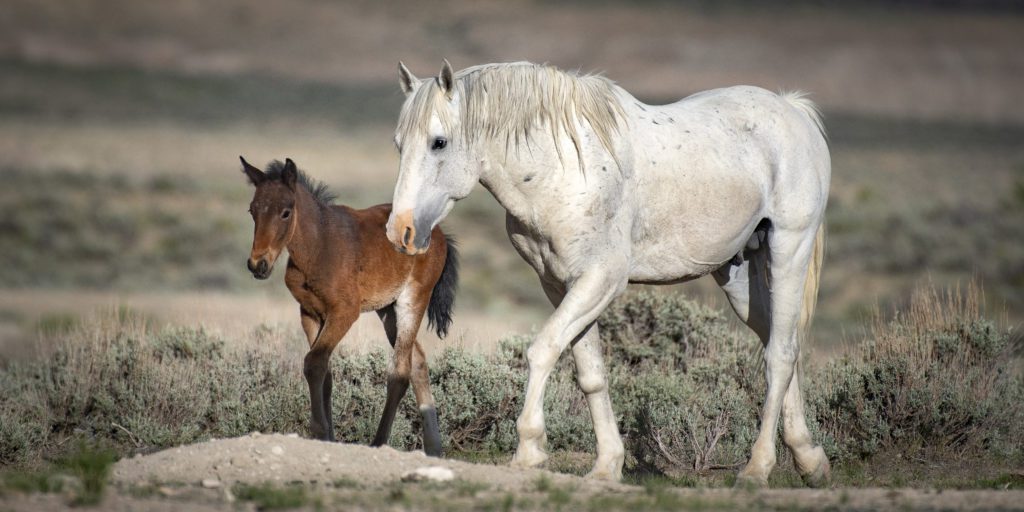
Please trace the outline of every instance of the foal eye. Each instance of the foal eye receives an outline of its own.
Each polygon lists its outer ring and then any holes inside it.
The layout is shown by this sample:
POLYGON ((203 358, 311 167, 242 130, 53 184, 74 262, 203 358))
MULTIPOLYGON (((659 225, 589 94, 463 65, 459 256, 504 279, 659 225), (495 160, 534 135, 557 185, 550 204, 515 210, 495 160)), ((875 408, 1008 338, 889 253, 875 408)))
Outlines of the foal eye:
POLYGON ((282 212, 281 217, 284 220, 289 218, 292 210, 286 209, 282 212))
POLYGON ((445 148, 447 144, 447 138, 439 137, 434 139, 431 148, 433 150, 440 150, 445 148))

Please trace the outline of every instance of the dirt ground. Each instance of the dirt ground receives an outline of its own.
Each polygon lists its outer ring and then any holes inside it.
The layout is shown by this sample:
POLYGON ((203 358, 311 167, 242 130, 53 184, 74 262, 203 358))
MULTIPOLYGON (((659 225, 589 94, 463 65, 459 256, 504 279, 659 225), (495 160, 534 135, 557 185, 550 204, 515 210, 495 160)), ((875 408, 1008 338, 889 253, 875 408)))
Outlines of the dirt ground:
MULTIPOLYGON (((400 452, 393 449, 314 441, 291 435, 254 433, 240 438, 215 440, 125 459, 114 465, 109 492, 97 508, 105 510, 216 510, 259 509, 259 505, 237 498, 238 484, 279 488, 303 488, 311 496, 302 509, 418 510, 481 509, 661 509, 836 510, 948 510, 1024 510, 1024 491, 966 491, 874 488, 741 490, 686 488, 653 489, 594 480, 537 469, 524 469, 426 457, 422 452, 400 452), (446 482, 414 482, 402 480, 404 475, 421 467, 448 467, 455 478, 446 482)), ((16 511, 66 508, 65 499, 59 495, 13 495, 0 502, 2 509, 16 511)))

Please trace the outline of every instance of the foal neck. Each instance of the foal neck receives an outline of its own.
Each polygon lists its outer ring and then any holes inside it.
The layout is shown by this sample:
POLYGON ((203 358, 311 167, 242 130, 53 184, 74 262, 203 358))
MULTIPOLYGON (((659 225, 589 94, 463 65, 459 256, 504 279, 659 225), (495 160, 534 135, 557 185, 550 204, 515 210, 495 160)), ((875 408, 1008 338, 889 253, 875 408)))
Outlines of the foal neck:
POLYGON ((292 235, 286 244, 291 261, 301 269, 308 268, 326 239, 325 232, 327 216, 327 206, 316 200, 310 192, 300 185, 296 191, 296 200, 294 208, 296 226, 292 235))

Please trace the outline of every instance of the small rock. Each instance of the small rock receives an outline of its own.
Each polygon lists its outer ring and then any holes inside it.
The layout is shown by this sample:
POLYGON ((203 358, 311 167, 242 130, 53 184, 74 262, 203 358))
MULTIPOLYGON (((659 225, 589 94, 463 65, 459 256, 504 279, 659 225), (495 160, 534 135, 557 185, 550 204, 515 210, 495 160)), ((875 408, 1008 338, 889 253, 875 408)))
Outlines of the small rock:
POLYGON ((278 456, 283 455, 284 451, 282 447, 278 445, 276 445, 271 448, 271 453, 278 456))
POLYGON ((222 486, 221 481, 215 478, 206 478, 208 479, 203 479, 201 483, 202 487, 210 489, 218 488, 222 486))
POLYGON ((299 435, 296 433, 288 433, 290 434, 286 434, 285 437, 290 438, 299 438, 299 435))
POLYGON ((258 431, 254 431, 249 434, 249 437, 256 438, 256 437, 260 437, 262 434, 258 431))
POLYGON ((446 482, 454 479, 455 475, 451 469, 440 466, 424 466, 403 474, 402 481, 411 482, 431 481, 438 482, 446 482))

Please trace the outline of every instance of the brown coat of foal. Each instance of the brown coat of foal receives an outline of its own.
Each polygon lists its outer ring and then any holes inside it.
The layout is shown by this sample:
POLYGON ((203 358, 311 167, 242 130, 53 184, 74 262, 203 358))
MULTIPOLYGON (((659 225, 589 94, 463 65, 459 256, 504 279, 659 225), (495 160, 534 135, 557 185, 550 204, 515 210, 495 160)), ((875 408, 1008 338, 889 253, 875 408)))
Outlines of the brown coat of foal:
POLYGON ((457 254, 451 240, 435 227, 428 252, 414 257, 396 252, 384 233, 391 206, 386 204, 360 210, 334 204, 326 187, 297 170, 292 160, 272 162, 264 172, 241 159, 244 172, 256 189, 249 209, 255 223, 253 246, 247 266, 257 279, 267 279, 284 247, 289 254, 284 282, 300 306, 301 323, 311 348, 304 358, 303 372, 309 387, 312 414, 311 431, 315 438, 334 441, 331 407, 332 380, 328 358, 362 311, 377 311, 394 352, 388 380, 386 406, 372 446, 386 445, 399 403, 407 391, 410 380, 422 416, 424 450, 428 455, 441 456, 441 443, 436 410, 430 388, 425 356, 416 338, 424 313, 439 336, 444 337, 449 327, 457 279, 457 254))

